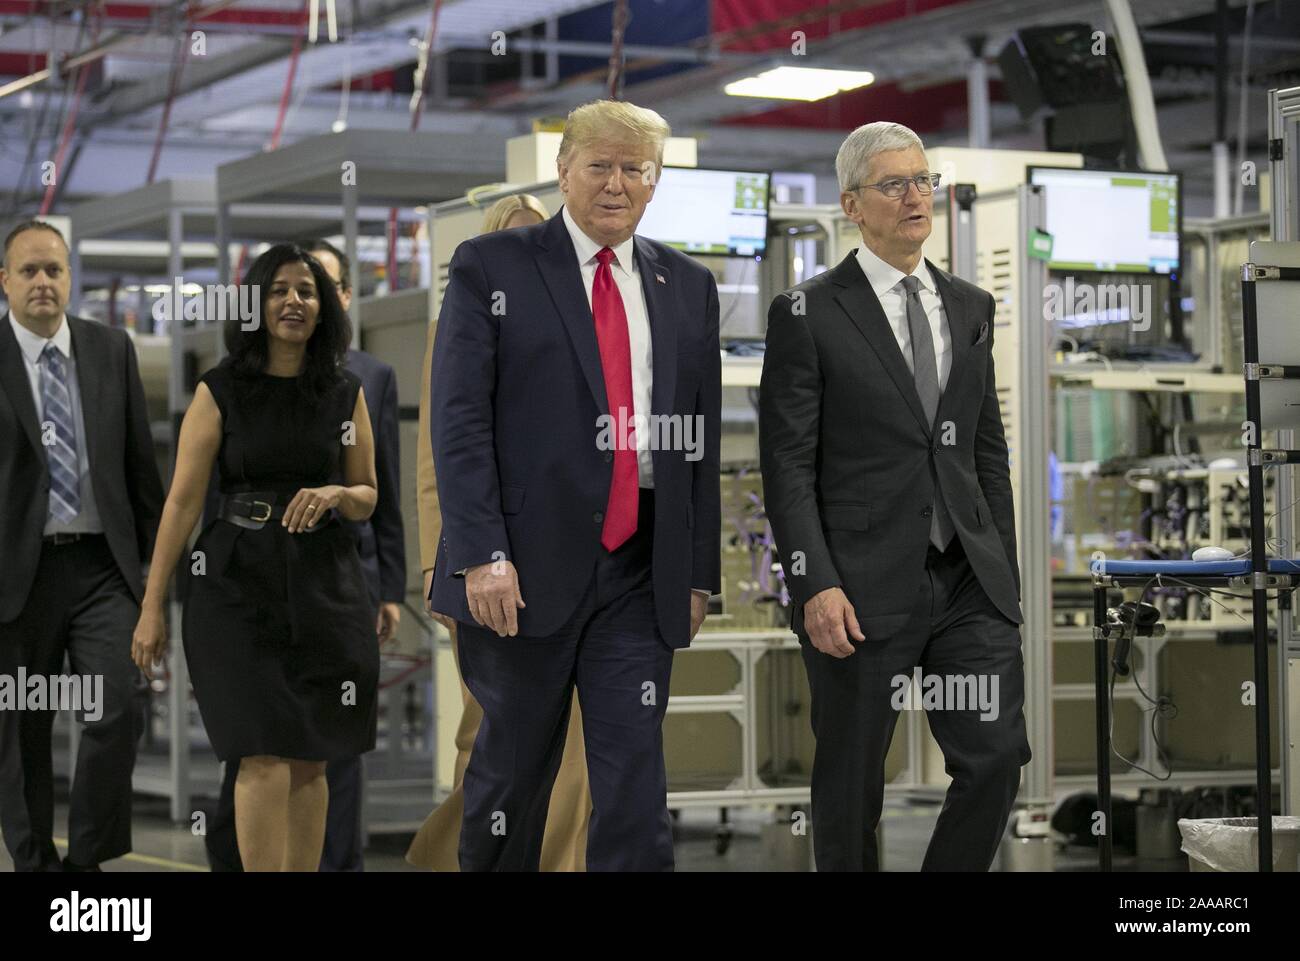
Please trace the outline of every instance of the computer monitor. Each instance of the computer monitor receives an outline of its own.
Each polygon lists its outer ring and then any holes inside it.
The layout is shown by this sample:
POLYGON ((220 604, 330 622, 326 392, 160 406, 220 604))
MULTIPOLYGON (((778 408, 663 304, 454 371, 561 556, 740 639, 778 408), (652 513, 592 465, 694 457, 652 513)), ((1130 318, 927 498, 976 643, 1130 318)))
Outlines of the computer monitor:
POLYGON ((764 254, 766 246, 771 173, 700 168, 664 167, 652 198, 636 232, 688 253, 740 257, 756 257, 764 254))
POLYGON ((1061 271, 1177 274, 1180 268, 1181 180, 1178 173, 1061 168, 1030 166, 1027 171, 1028 183, 1044 187, 1046 207, 1046 230, 1054 239, 1049 267, 1061 271))

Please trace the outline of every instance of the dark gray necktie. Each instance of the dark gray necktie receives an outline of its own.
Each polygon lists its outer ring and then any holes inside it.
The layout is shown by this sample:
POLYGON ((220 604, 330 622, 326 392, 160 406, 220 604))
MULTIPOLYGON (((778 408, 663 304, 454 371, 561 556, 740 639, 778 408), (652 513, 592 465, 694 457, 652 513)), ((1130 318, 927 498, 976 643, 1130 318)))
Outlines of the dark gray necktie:
MULTIPOLYGON (((906 311, 912 350, 912 363, 915 385, 928 422, 933 429, 940 397, 937 363, 932 333, 927 315, 919 297, 920 279, 914 276, 906 276, 901 282, 906 291, 906 311)), ((941 550, 946 549, 954 531, 936 476, 934 509, 931 519, 930 540, 941 550)))

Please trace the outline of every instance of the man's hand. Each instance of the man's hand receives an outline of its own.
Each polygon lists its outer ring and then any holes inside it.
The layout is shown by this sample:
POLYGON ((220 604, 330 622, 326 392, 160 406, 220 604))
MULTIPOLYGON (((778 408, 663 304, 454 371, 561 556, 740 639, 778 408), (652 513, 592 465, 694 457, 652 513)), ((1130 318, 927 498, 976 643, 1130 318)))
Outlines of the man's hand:
POLYGON ((694 639, 706 616, 709 597, 692 590, 691 595, 691 616, 690 639, 694 639))
POLYGON ((804 605, 804 624, 810 639, 816 649, 833 657, 843 658, 851 655, 856 651, 848 637, 860 642, 865 640, 865 636, 861 631, 852 606, 841 588, 835 587, 820 591, 804 605))
POLYGON ((468 568, 465 577, 466 595, 470 613, 480 625, 492 629, 501 637, 518 635, 517 610, 526 606, 520 593, 516 569, 509 560, 499 560, 468 568))
POLYGON ((401 608, 399 604, 392 602, 385 602, 380 604, 376 625, 378 640, 381 645, 387 643, 395 636, 401 617, 401 608))

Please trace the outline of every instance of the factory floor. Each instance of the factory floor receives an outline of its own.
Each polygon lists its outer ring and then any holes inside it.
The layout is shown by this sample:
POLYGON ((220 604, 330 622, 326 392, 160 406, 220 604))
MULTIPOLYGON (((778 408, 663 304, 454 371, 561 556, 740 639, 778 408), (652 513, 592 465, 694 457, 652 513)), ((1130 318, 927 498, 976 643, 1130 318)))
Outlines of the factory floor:
MULTIPOLYGON (((804 845, 783 844, 784 858, 771 847, 772 839, 784 833, 762 830, 772 820, 758 812, 730 811, 731 840, 723 854, 717 852, 718 812, 705 809, 687 809, 676 819, 676 870, 686 872, 739 872, 807 869, 790 858, 804 845)), ((134 853, 103 865, 105 871, 208 871, 202 838, 194 836, 187 825, 175 825, 168 820, 166 800, 137 796, 133 826, 134 853)), ((888 802, 883 815, 884 865, 885 871, 918 872, 939 811, 939 804, 888 802)), ((373 835, 364 859, 367 871, 419 871, 403 860, 410 834, 373 835)), ((1116 852, 1116 871, 1186 871, 1186 857, 1167 860, 1142 860, 1116 852)), ((1097 863, 1095 849, 1072 848, 1056 851, 1055 871, 1094 871, 1097 863)), ((67 802, 56 805, 56 844, 66 853, 67 802)), ((13 870, 7 852, 0 848, 0 873, 13 870)))

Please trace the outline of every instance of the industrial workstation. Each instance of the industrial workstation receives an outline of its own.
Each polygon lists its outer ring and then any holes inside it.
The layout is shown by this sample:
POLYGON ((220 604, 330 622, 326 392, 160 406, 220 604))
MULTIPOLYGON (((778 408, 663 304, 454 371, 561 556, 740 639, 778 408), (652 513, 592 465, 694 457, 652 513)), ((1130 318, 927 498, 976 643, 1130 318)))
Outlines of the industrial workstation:
POLYGON ((1300 403, 1300 6, 1280 0, 419 0, 0 3, 0 298, 0 870, 74 872, 771 871, 1262 872, 1300 869, 1300 641, 1294 620, 1300 403))

